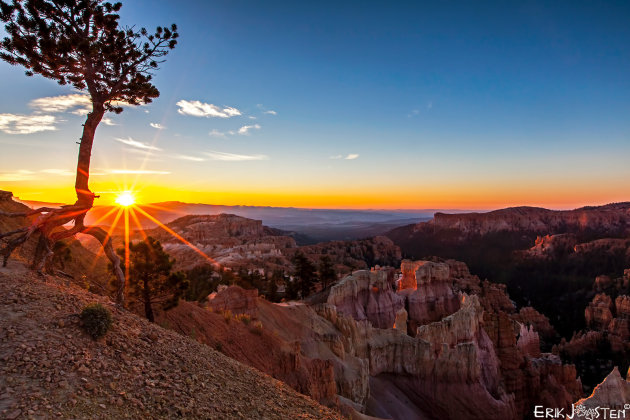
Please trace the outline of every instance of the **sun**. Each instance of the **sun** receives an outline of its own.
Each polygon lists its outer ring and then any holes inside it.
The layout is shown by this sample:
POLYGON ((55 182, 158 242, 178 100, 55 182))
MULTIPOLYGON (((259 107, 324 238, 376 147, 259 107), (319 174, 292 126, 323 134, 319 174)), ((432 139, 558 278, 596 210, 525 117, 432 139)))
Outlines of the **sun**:
POLYGON ((126 191, 121 193, 116 197, 115 202, 117 204, 120 206, 124 207, 128 207, 134 205, 136 201, 135 197, 130 191, 126 191))

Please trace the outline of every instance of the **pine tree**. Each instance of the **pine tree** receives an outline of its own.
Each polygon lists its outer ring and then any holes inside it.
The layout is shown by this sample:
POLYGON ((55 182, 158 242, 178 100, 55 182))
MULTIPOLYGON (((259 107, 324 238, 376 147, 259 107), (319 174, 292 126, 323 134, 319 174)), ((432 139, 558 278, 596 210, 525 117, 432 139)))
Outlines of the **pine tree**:
POLYGON ((12 65, 24 66, 27 76, 39 75, 88 93, 92 104, 92 109, 87 115, 80 141, 75 183, 77 200, 74 204, 57 208, 42 207, 28 212, 3 214, 13 217, 39 215, 30 226, 10 232, 1 233, 0 237, 12 237, 1 251, 5 265, 12 252, 38 231, 41 235, 33 266, 41 272, 52 256, 54 244, 60 240, 81 233, 89 234, 100 241, 111 263, 119 285, 117 299, 122 303, 125 278, 109 236, 102 228, 84 226, 85 215, 93 206, 95 195, 89 187, 91 153, 96 129, 107 112, 122 113, 121 104, 137 105, 149 103, 159 96, 159 91, 152 83, 152 75, 169 51, 175 47, 178 38, 177 27, 158 27, 153 35, 146 30, 120 26, 118 13, 122 5, 118 2, 113 4, 102 0, 15 0, 8 2, 0 0, 0 20, 5 23, 6 36, 0 43, 0 58, 12 65), (68 230, 58 228, 74 221, 74 226, 68 230))
MULTIPOLYGON (((154 305, 158 305, 162 309, 167 310, 176 306, 188 287, 188 282, 184 273, 180 272, 171 273, 175 261, 164 251, 160 242, 149 236, 143 241, 129 245, 130 257, 130 271, 128 293, 131 299, 143 305, 146 318, 151 322, 154 322, 154 305)), ((123 247, 117 251, 123 257, 125 251, 123 247)))
POLYGON ((294 280, 300 293, 302 299, 306 298, 312 291, 317 277, 316 274, 316 267, 302 252, 298 251, 293 257, 294 271, 294 280))
POLYGON ((319 280, 322 284, 322 288, 325 289, 334 282, 337 278, 331 259, 328 255, 323 255, 320 259, 318 268, 319 280))

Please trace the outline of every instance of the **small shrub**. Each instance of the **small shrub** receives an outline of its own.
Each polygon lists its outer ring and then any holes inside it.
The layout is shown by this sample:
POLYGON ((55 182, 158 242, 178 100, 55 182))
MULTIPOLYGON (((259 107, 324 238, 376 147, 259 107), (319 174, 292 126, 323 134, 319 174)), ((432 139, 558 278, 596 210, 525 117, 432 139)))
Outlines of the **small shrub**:
POLYGON ((215 350, 219 352, 222 352, 223 351, 223 347, 221 342, 216 342, 215 346, 215 350))
POLYGON ((232 318, 232 314, 230 310, 225 310, 227 311, 223 311, 223 315, 225 322, 229 324, 232 318))
POLYGON ((251 316, 247 314, 240 314, 235 316, 235 319, 242 322, 243 324, 248 325, 251 323, 251 316))
POLYGON ((263 330, 263 326, 261 322, 259 321, 253 322, 249 329, 250 331, 251 332, 257 335, 262 335, 263 330))
POLYGON ((93 303, 86 306, 82 311, 80 315, 81 325, 86 332, 95 339, 104 336, 113 324, 113 320, 110 310, 98 303, 93 303))

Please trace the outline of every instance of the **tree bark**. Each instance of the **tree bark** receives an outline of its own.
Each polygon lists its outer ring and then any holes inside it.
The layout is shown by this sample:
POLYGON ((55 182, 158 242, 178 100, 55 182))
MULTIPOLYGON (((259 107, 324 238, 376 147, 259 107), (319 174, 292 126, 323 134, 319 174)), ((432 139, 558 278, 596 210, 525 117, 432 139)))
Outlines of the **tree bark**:
POLYGON ((52 248, 58 240, 80 233, 88 234, 98 239, 112 265, 113 272, 119 284, 116 299, 117 303, 122 306, 124 302, 125 277, 120 266, 120 260, 114 251, 111 240, 105 231, 97 227, 85 227, 84 222, 85 215, 93 206, 95 196, 89 188, 89 174, 92 148, 95 132, 105 113, 104 103, 92 95, 93 109, 87 116, 84 126, 80 144, 75 185, 77 200, 74 205, 63 206, 59 209, 43 207, 26 213, 6 214, 4 212, 0 215, 14 217, 39 215, 28 228, 23 228, 0 235, 0 238, 20 234, 8 242, 0 251, 0 255, 4 257, 2 266, 5 266, 12 252, 26 241, 37 231, 41 234, 33 262, 32 267, 42 272, 53 253, 52 248), (74 220, 74 227, 67 230, 59 230, 63 225, 74 220))
POLYGON ((154 314, 152 309, 150 292, 149 288, 148 279, 143 280, 143 297, 145 309, 145 313, 146 317, 150 322, 154 322, 154 314))
POLYGON ((103 117, 105 112, 104 104, 99 102, 93 102, 93 109, 88 115, 83 130, 79 151, 75 187, 77 198, 77 205, 83 205, 89 208, 92 208, 95 195, 89 190, 89 174, 93 142, 96 129, 103 117))

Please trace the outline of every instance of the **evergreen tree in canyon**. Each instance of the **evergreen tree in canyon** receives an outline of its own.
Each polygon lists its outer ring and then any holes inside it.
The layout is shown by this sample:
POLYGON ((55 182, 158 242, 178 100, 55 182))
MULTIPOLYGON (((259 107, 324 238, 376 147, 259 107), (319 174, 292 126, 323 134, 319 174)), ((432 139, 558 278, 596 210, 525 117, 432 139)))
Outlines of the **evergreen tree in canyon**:
MULTIPOLYGON (((147 237, 144 241, 129 244, 130 262, 128 293, 132 301, 142 304, 146 318, 151 322, 154 322, 154 306, 158 305, 162 310, 167 310, 176 306, 188 287, 188 282, 183 272, 171 272, 175 261, 163 249, 160 242, 151 237, 147 237)), ((118 252, 123 258, 126 253, 122 247, 118 252)))

